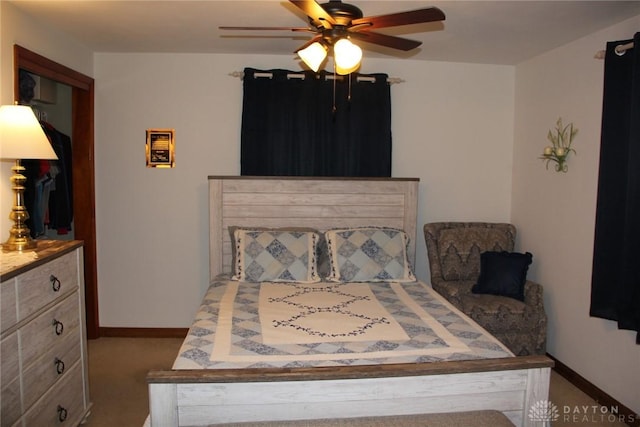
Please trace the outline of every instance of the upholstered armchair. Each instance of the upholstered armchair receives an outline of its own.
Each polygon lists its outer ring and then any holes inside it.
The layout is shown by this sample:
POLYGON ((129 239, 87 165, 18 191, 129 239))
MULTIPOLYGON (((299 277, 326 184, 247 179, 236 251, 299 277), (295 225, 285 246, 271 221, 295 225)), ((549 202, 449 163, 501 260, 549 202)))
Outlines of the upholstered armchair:
POLYGON ((481 253, 486 252, 513 252, 516 232, 515 228, 512 224, 476 222, 442 222, 423 225, 429 261, 432 287, 441 295, 487 330, 517 355, 545 354, 547 320, 543 305, 542 285, 527 280, 524 285, 523 301, 507 296, 471 292, 478 280, 481 268, 481 253))

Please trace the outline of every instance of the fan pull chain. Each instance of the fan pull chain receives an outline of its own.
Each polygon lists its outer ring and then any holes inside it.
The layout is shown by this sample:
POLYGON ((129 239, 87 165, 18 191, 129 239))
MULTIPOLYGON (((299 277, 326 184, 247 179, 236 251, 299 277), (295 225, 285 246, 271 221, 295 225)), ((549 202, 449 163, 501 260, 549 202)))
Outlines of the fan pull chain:
POLYGON ((347 100, 350 106, 351 98, 352 80, 352 73, 349 73, 348 84, 348 93, 347 100))
POLYGON ((335 122, 335 115, 337 110, 336 105, 336 82, 337 80, 336 75, 335 62, 334 64, 334 69, 333 88, 333 104, 332 109, 333 119, 335 122))

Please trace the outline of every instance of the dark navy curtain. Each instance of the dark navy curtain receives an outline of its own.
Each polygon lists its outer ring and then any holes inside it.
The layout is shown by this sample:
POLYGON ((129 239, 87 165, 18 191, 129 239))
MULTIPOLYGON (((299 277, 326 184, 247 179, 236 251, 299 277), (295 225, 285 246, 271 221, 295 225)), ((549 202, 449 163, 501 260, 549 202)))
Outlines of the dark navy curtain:
POLYGON ((605 63, 604 92, 600 158, 593 265, 590 315, 615 321, 620 329, 637 331, 636 344, 640 343, 640 127, 640 32, 632 39, 607 43, 605 63), (632 42, 635 46, 621 55, 615 52, 616 46, 632 42))
POLYGON ((391 112, 390 89, 386 74, 368 74, 374 81, 361 81, 357 78, 362 75, 354 74, 334 80, 325 72, 315 73, 306 71, 262 70, 245 68, 243 83, 244 90, 241 137, 241 174, 259 176, 338 176, 391 177, 391 112), (264 73, 271 77, 259 77, 264 73))

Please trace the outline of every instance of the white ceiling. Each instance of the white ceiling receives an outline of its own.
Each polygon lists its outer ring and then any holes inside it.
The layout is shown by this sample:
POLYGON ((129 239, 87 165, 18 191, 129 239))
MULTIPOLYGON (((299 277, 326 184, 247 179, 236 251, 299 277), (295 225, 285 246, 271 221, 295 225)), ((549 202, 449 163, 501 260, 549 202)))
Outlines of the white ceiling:
MULTIPOLYGON (((312 33, 296 33, 284 31, 220 31, 217 26, 275 26, 298 27, 307 25, 306 16, 287 1, 273 0, 250 1, 186 0, 63 0, 1 0, 10 2, 45 25, 56 28, 72 36, 94 52, 164 52, 274 54, 290 55, 310 37, 312 33)), ((448 16, 444 22, 398 27, 379 31, 423 41, 422 46, 410 52, 401 52, 362 43, 366 56, 408 58, 429 60, 512 65, 634 16, 640 15, 640 1, 482 1, 394 1, 348 0, 361 9, 365 16, 371 16, 437 6, 448 16)), ((594 46, 594 51, 605 46, 594 46)))

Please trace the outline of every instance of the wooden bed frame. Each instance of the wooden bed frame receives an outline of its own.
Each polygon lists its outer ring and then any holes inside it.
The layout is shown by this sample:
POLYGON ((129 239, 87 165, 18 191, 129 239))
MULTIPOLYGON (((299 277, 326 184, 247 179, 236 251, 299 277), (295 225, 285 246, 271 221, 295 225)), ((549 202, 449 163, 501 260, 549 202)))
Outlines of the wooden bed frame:
MULTIPOLYGON (((269 369, 158 370, 148 373, 150 409, 150 426, 155 427, 198 426, 230 422, 334 418, 451 412, 488 409, 500 410, 517 426, 535 426, 535 422, 528 417, 530 409, 538 402, 548 400, 550 370, 554 362, 545 355, 496 359, 371 366, 269 369)), ((405 229, 410 237, 409 259, 415 263, 418 179, 390 178, 361 179, 252 177, 213 177, 209 178, 210 214, 210 275, 212 280, 218 273, 231 271, 231 244, 227 227, 231 225, 272 227, 307 226, 323 230, 339 226, 378 225, 405 229)))

